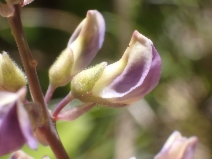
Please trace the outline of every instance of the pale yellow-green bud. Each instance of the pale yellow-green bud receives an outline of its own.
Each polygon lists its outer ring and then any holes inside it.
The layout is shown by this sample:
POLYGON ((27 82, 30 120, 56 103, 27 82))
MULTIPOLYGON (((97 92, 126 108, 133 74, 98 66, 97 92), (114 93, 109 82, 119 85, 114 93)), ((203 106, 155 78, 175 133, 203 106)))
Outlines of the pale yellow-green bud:
POLYGON ((78 74, 74 77, 71 83, 71 90, 73 95, 77 98, 84 102, 86 102, 86 98, 88 97, 89 99, 89 95, 91 92, 93 87, 98 80, 101 76, 104 70, 107 65, 106 61, 101 63, 89 69, 84 70, 78 74))
POLYGON ((57 87, 66 85, 69 81, 70 80, 71 72, 74 60, 73 53, 71 48, 66 48, 60 55, 53 65, 51 67, 49 71, 50 84, 53 88, 57 88, 57 87))
POLYGON ((21 88, 25 86, 26 86, 26 79, 23 72, 21 70, 15 63, 16 62, 12 61, 8 54, 6 52, 2 52, 4 53, 0 54, 0 90, 5 90, 11 92, 15 92, 17 91, 21 88))

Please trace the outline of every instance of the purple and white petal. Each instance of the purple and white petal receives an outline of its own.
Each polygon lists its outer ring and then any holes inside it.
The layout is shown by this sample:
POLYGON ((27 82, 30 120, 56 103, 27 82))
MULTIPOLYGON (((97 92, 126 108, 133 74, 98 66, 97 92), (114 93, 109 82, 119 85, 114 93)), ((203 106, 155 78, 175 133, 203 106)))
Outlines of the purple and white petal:
POLYGON ((153 45, 152 47, 152 52, 153 54, 151 66, 150 70, 147 75, 145 79, 141 85, 137 87, 129 93, 125 95, 122 97, 118 98, 114 98, 110 99, 112 101, 116 103, 121 102, 125 103, 130 104, 142 98, 156 87, 159 82, 160 77, 161 73, 161 59, 157 51, 153 45))
POLYGON ((102 46, 104 40, 105 30, 105 22, 103 16, 96 10, 89 10, 86 17, 81 23, 76 30, 70 39, 68 45, 73 51, 74 57, 74 64, 72 69, 72 73, 73 75, 77 73, 86 67, 91 61, 95 56, 99 50, 102 46))

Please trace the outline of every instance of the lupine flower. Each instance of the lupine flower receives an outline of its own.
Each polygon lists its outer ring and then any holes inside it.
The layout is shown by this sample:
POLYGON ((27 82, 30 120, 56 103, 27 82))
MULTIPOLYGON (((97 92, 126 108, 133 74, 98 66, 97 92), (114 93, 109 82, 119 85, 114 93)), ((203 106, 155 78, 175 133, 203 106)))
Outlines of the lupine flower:
POLYGON ((173 132, 166 142, 162 149, 154 158, 155 159, 193 159, 195 150, 197 143, 197 137, 189 137, 191 138, 182 137, 182 136, 179 131, 174 131, 176 132, 173 132))
POLYGON ((24 88, 19 91, 19 92, 15 93, 5 92, 0 92, 0 156, 2 156, 8 153, 15 151, 19 149, 26 143, 30 148, 35 149, 37 148, 37 142, 33 135, 31 128, 30 122, 26 111, 21 102, 25 99, 26 89, 24 88))
POLYGON ((59 57, 51 67, 49 71, 50 83, 53 87, 57 87, 65 85, 70 81, 72 77, 87 66, 102 46, 104 38, 105 30, 105 24, 103 16, 97 11, 95 10, 89 10, 87 13, 86 17, 79 25, 69 40, 67 48, 61 53, 59 57))
POLYGON ((155 88, 158 83, 160 78, 161 66, 161 61, 160 57, 151 40, 150 40, 141 34, 137 31, 135 31, 132 36, 129 46, 120 60, 110 65, 104 62, 96 66, 81 72, 74 77, 71 84, 71 90, 74 97, 80 99, 82 102, 87 103, 91 102, 104 105, 117 107, 122 106, 129 105, 134 102, 144 97, 148 93, 155 88))
POLYGON ((19 4, 23 3, 22 4, 22 6, 26 5, 32 2, 34 0, 5 0, 6 2, 5 4, 0 2, 0 16, 6 17, 10 17, 13 16, 14 10, 14 5, 19 4))
POLYGON ((21 88, 25 86, 26 86, 26 79, 23 72, 21 70, 10 58, 8 54, 6 52, 2 52, 4 53, 0 54, 0 91, 5 90, 3 91, 15 92, 19 90, 21 88))

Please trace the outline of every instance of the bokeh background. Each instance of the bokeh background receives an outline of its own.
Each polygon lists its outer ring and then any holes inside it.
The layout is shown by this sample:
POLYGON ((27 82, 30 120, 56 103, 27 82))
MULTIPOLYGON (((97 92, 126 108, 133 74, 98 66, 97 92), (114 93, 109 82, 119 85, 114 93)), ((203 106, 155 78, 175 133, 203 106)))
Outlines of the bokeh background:
MULTIPOLYGON (((116 109, 99 106, 95 107, 89 112, 72 122, 63 122, 61 121, 57 123, 58 130, 63 143, 68 153, 72 159, 127 159, 133 155, 138 159, 152 159, 155 154, 157 154, 168 137, 175 130, 179 130, 185 137, 196 136, 200 139, 195 154, 195 159, 212 159, 212 123, 212 7, 212 0, 88 0, 36 0, 32 3, 24 7, 22 11, 22 19, 27 38, 34 57, 37 59, 38 63, 37 71, 44 94, 48 86, 48 69, 62 50, 65 48, 70 37, 74 30, 86 14, 87 10, 96 9, 102 13, 106 22, 106 32, 104 45, 90 65, 94 65, 103 61, 110 63, 116 61, 120 58, 127 47, 134 30, 137 30, 152 40, 162 59, 162 73, 160 82, 156 89, 154 90, 143 99, 129 107, 116 109)), ((10 31, 7 19, 0 17, 0 51, 7 51, 15 61, 21 66, 21 64, 16 45, 10 31)), ((22 148, 36 159, 41 159, 43 155, 48 155, 51 159, 55 158, 53 154, 49 148, 40 145, 37 151, 32 151, 26 145, 22 148)), ((54 107, 70 90, 68 85, 60 88, 55 93, 50 106, 54 107)), ((6 154, 2 159, 9 158, 6 154)))

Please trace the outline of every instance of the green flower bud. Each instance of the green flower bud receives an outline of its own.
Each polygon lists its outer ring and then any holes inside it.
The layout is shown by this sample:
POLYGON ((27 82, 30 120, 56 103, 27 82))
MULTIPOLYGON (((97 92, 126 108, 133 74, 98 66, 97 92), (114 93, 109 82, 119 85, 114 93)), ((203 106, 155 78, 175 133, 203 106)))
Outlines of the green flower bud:
POLYGON ((26 86, 26 79, 23 72, 21 70, 18 66, 14 63, 6 52, 2 52, 4 53, 0 54, 0 90, 5 90, 11 92, 15 92, 19 90, 21 88, 25 86, 26 86))
POLYGON ((73 53, 71 48, 66 48, 60 55, 53 65, 51 67, 49 71, 50 84, 55 88, 57 87, 66 85, 69 82, 71 74, 70 74, 73 64, 74 60, 73 53))
POLYGON ((74 93, 77 97, 79 100, 82 96, 82 99, 84 94, 89 94, 89 93, 92 89, 96 82, 101 76, 107 64, 106 62, 103 62, 89 69, 83 71, 76 75, 75 78, 74 77, 71 84, 72 86, 72 93, 74 93))

